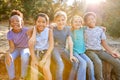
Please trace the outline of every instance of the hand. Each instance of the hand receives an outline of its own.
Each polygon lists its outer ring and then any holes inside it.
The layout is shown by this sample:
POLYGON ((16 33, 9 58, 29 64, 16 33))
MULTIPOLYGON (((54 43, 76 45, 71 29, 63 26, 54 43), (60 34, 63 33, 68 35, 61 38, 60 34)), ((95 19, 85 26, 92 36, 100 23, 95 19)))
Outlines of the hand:
POLYGON ((120 58, 120 54, 118 53, 112 53, 111 55, 115 58, 120 58))
POLYGON ((70 56, 70 61, 73 62, 73 61, 78 62, 78 59, 76 57, 72 56, 70 56))
POLYGON ((106 27, 102 27, 104 26, 100 27, 104 30, 102 31, 106 31, 106 27))
POLYGON ((46 59, 45 58, 41 60, 38 65, 42 68, 46 62, 46 59))
POLYGON ((55 29, 53 28, 57 26, 57 24, 55 23, 51 23, 50 26, 51 29, 55 29))
POLYGON ((7 53, 5 56, 5 60, 7 65, 8 65, 9 67, 12 60, 12 56, 11 58, 10 54, 7 53))
POLYGON ((37 61, 36 57, 32 57, 32 61, 30 62, 32 62, 32 66, 34 66, 38 65, 38 59, 37 61))

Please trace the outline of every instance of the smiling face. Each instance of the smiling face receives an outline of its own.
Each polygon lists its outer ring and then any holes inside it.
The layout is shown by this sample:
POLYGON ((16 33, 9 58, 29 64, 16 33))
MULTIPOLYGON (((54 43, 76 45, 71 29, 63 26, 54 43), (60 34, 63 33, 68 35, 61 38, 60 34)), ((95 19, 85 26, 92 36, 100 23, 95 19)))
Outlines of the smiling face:
POLYGON ((72 25, 73 29, 79 29, 82 25, 83 21, 81 17, 77 16, 75 17, 74 17, 72 21, 72 25))
POLYGON ((21 24, 22 20, 21 17, 20 17, 16 15, 15 15, 11 17, 10 20, 10 25, 14 31, 21 30, 22 26, 21 27, 22 23, 21 24))
POLYGON ((66 25, 66 20, 64 16, 57 16, 55 19, 55 23, 57 23, 57 27, 62 28, 66 25))
POLYGON ((85 22, 88 27, 93 28, 95 27, 96 23, 96 19, 93 15, 89 15, 86 19, 86 21, 85 22))
POLYGON ((36 21, 36 25, 37 29, 38 32, 42 32, 47 25, 47 21, 46 21, 45 17, 39 16, 36 21))

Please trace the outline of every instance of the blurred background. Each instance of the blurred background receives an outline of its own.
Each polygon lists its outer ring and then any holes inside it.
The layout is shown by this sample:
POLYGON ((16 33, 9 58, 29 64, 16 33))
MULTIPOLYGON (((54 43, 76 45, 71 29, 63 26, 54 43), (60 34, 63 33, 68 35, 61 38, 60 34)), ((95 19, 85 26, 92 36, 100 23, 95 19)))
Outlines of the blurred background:
POLYGON ((120 0, 0 0, 0 22, 2 22, 8 20, 10 15, 10 12, 14 9, 21 10, 19 11, 23 12, 25 24, 32 24, 34 23, 33 19, 36 14, 40 12, 43 12, 49 15, 51 23, 53 19, 53 17, 55 12, 59 10, 62 10, 66 12, 68 16, 68 25, 70 20, 71 16, 78 14, 82 16, 85 12, 92 11, 96 13, 98 17, 98 23, 96 24, 103 26, 107 28, 107 33, 111 36, 117 38, 119 38, 120 36, 120 0))

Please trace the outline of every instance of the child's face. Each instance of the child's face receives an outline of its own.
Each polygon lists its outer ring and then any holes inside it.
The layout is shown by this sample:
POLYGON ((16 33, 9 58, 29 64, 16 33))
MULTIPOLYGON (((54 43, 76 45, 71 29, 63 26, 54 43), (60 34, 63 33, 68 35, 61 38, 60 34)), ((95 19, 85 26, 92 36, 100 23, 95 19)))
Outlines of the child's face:
POLYGON ((82 22, 81 18, 77 17, 75 17, 72 22, 72 25, 73 29, 78 29, 82 26, 82 22))
POLYGON ((66 20, 64 16, 57 16, 59 17, 55 18, 55 22, 57 23, 57 27, 64 27, 66 23, 66 20))
POLYGON ((18 30, 22 28, 21 24, 22 25, 21 21, 22 23, 22 19, 18 16, 14 16, 10 18, 10 26, 11 26, 13 30, 18 30))
POLYGON ((85 22, 87 26, 91 28, 95 27, 96 22, 96 18, 92 15, 91 15, 87 17, 86 22, 85 22))
POLYGON ((36 21, 36 25, 38 33, 39 32, 43 31, 46 26, 47 26, 47 22, 45 18, 40 16, 39 16, 37 20, 36 21))

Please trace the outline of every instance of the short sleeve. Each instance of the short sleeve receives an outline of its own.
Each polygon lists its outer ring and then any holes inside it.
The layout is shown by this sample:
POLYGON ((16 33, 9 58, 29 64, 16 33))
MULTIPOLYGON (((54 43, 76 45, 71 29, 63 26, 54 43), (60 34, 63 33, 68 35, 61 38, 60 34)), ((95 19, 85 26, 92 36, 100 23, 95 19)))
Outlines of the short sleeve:
POLYGON ((7 38, 8 40, 12 40, 13 38, 11 31, 10 30, 7 34, 7 38))
POLYGON ((67 31, 67 36, 71 36, 72 32, 71 34, 71 30, 70 27, 67 27, 68 33, 67 31))
POLYGON ((106 38, 105 32, 102 30, 101 35, 101 40, 105 40, 106 38))

